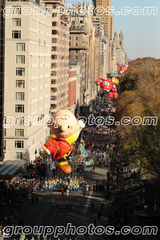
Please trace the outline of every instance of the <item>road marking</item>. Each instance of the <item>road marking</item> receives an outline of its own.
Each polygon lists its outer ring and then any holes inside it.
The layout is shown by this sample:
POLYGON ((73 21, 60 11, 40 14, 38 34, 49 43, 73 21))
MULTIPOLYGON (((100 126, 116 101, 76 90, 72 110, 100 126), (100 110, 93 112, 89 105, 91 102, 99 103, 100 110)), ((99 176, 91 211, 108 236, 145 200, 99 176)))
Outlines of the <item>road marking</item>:
POLYGON ((93 192, 93 190, 91 190, 90 193, 89 197, 88 197, 84 211, 84 214, 85 216, 88 209, 89 205, 93 192))

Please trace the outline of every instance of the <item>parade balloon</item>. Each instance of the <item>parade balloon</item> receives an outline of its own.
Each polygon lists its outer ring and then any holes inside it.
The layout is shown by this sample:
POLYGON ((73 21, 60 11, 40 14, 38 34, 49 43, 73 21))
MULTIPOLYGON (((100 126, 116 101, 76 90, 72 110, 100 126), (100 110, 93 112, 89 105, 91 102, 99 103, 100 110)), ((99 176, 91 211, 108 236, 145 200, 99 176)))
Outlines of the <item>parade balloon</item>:
POLYGON ((48 120, 47 125, 50 129, 53 134, 48 137, 48 141, 45 143, 43 148, 45 153, 51 156, 51 157, 53 161, 57 161, 57 165, 56 166, 59 172, 70 174, 72 170, 70 165, 68 163, 65 158, 66 157, 71 153, 72 148, 71 144, 76 141, 84 125, 83 121, 77 121, 73 113, 70 111, 66 109, 61 109, 53 115, 49 121, 48 120), (59 161, 61 160, 62 157, 64 161, 59 161))
POLYGON ((121 74, 124 74, 125 73, 128 66, 129 65, 122 65, 119 70, 120 75, 121 74))

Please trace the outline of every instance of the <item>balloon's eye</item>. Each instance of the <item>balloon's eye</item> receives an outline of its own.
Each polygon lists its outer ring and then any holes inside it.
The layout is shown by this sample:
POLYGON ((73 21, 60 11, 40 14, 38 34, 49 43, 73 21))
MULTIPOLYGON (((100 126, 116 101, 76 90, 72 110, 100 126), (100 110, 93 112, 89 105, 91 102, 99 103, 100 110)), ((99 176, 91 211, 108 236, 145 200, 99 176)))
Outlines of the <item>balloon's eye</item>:
POLYGON ((70 128, 70 126, 67 127, 70 128))
POLYGON ((59 127, 59 124, 56 126, 59 127))

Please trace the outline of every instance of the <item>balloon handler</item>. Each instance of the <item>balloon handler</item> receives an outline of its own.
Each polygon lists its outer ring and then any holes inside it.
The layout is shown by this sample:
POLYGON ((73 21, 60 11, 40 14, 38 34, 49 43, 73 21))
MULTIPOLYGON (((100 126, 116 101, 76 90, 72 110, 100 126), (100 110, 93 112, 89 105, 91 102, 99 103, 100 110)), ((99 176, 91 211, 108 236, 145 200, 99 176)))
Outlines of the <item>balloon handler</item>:
POLYGON ((48 137, 48 141, 45 143, 43 148, 45 153, 49 155, 51 155, 53 161, 57 161, 56 166, 58 171, 62 173, 66 173, 68 174, 72 172, 72 168, 71 167, 66 160, 66 157, 71 153, 72 149, 72 148, 71 144, 77 140, 82 129, 86 125, 80 119, 78 122, 72 112, 66 109, 61 109, 53 115, 49 121, 47 122, 47 126, 51 128, 50 129, 53 134, 48 137))

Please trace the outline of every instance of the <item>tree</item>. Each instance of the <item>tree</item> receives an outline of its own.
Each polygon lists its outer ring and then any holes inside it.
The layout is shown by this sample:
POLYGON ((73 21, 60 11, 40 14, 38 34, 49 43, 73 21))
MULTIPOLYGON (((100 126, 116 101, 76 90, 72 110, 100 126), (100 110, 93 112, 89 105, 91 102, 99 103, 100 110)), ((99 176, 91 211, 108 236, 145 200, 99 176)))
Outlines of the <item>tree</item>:
POLYGON ((121 140, 122 146, 125 153, 131 157, 129 161, 134 162, 140 161, 142 167, 152 174, 156 176, 160 179, 160 124, 158 120, 160 119, 160 68, 159 63, 155 62, 149 64, 144 61, 138 61, 138 63, 129 67, 121 85, 121 93, 120 97, 116 100, 116 114, 115 116, 116 120, 121 121, 120 125, 116 127, 118 136, 121 140), (153 120, 157 121, 157 124, 153 124, 147 125, 148 116, 152 117, 154 116, 153 120), (127 116, 130 118, 130 124, 126 125, 122 124, 122 119, 127 116), (136 120, 139 122, 136 124, 136 120))

